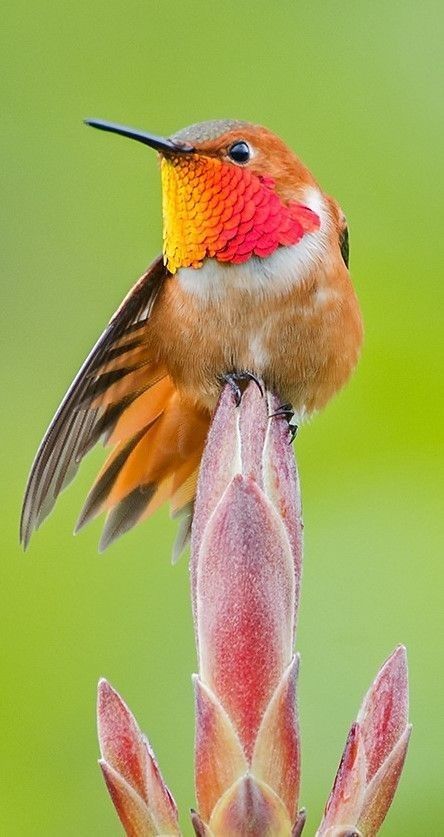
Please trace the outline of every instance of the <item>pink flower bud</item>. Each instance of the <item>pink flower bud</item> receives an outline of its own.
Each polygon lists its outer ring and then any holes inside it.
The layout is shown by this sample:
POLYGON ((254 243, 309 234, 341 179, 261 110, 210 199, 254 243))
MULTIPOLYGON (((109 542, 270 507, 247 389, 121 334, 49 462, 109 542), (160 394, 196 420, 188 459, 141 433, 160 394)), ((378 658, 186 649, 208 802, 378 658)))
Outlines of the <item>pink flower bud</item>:
POLYGON ((300 585, 302 537, 298 483, 287 423, 279 417, 270 417, 280 404, 268 394, 263 398, 255 384, 250 384, 243 396, 240 407, 236 407, 229 387, 224 390, 212 424, 201 467, 192 539, 192 583, 197 644, 199 655, 199 677, 196 683, 196 789, 200 816, 213 834, 242 833, 241 822, 256 822, 260 834, 290 833, 297 814, 300 766, 300 747, 296 708, 297 658, 293 657, 296 612, 300 585))
POLYGON ((99 682, 98 695, 98 730, 101 753, 100 765, 109 791, 119 817, 128 837, 149 837, 161 834, 179 835, 176 804, 163 779, 148 741, 141 732, 131 712, 115 690, 103 679, 99 682))
POLYGON ((353 831, 366 837, 371 837, 377 833, 391 804, 400 776, 406 755, 411 728, 408 722, 408 675, 405 647, 399 646, 384 664, 364 699, 357 722, 352 726, 331 794, 326 807, 324 818, 318 833, 319 837, 331 837, 353 831))

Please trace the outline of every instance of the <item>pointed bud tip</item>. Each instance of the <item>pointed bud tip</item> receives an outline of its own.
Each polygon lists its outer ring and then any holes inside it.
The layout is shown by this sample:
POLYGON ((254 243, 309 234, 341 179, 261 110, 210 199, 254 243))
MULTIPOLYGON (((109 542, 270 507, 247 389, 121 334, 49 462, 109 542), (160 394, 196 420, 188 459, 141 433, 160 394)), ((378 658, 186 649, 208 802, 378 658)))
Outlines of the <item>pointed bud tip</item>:
POLYGON ((99 714, 100 714, 100 710, 105 703, 110 700, 114 700, 121 704, 125 703, 124 702, 117 691, 109 682, 105 677, 101 677, 98 682, 97 689, 97 702, 99 714))
POLYGON ((405 645, 399 643, 395 648, 385 662, 382 667, 383 668, 388 664, 395 662, 393 661, 399 662, 403 661, 407 664, 407 650, 405 645))

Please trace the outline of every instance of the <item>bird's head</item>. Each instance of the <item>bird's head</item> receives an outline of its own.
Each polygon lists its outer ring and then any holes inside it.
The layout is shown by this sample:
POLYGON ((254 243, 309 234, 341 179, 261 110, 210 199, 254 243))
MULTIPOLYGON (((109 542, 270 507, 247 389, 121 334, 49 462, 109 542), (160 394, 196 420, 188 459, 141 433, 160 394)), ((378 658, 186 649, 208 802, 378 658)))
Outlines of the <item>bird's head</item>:
POLYGON ((245 122, 225 120, 202 122, 181 130, 170 138, 164 138, 112 123, 87 119, 89 125, 135 139, 157 150, 160 154, 163 201, 163 234, 165 263, 172 274, 182 267, 199 268, 207 256, 224 263, 239 264, 255 256, 264 258, 272 254, 278 247, 297 244, 305 235, 316 231, 320 224, 320 217, 303 202, 309 187, 316 187, 316 183, 308 170, 280 138, 265 128, 245 122))

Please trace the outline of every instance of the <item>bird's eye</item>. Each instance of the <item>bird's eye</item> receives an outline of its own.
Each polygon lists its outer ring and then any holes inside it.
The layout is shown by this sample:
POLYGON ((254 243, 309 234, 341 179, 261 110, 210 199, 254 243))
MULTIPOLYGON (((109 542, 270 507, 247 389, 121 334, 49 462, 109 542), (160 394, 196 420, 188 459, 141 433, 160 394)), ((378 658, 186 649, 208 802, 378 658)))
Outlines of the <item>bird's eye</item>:
POLYGON ((248 162, 250 155, 250 147, 246 141, 241 140, 236 142, 230 147, 228 151, 228 155, 234 162, 242 164, 248 162))

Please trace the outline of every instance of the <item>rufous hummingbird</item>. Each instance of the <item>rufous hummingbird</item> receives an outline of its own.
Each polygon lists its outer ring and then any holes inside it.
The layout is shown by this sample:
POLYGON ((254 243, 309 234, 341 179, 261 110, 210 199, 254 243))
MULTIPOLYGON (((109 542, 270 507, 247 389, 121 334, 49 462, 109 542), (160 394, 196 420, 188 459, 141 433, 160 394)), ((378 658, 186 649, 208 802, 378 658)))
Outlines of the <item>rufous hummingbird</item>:
POLYGON ((297 424, 323 406, 348 379, 358 359, 362 338, 361 314, 348 272, 348 232, 345 218, 337 202, 323 192, 310 172, 282 140, 265 128, 242 121, 208 121, 188 127, 167 139, 112 123, 91 119, 86 124, 136 140, 157 150, 160 160, 163 203, 163 250, 124 299, 71 385, 41 444, 30 473, 21 520, 21 539, 26 548, 32 533, 50 511, 60 491, 71 481, 83 456, 100 440, 114 447, 89 494, 77 525, 77 530, 102 511, 108 512, 99 548, 103 549, 169 499, 173 515, 184 515, 176 551, 180 551, 189 534, 198 469, 210 421, 224 379, 229 381, 237 394, 241 377, 258 378, 290 406, 297 424))

